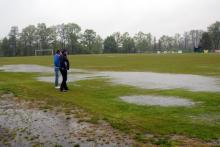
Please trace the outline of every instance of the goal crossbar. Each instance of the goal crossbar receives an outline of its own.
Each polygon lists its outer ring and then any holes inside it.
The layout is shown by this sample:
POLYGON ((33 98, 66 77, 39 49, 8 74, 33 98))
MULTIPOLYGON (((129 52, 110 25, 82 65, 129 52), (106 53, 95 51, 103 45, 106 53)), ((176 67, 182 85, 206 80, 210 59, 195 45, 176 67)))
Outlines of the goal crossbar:
POLYGON ((40 52, 51 52, 52 56, 54 53, 53 49, 38 49, 36 50, 35 51, 35 56, 37 56, 37 53, 40 52))

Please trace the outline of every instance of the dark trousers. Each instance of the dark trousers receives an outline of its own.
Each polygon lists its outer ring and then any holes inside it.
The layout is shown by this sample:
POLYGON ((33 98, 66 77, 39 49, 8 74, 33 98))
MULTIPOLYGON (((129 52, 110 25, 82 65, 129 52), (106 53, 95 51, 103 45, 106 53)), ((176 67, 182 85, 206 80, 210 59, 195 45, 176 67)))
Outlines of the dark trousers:
POLYGON ((62 75, 62 82, 60 88, 61 92, 63 90, 68 90, 67 83, 66 85, 67 77, 67 70, 63 69, 60 69, 60 71, 62 75))

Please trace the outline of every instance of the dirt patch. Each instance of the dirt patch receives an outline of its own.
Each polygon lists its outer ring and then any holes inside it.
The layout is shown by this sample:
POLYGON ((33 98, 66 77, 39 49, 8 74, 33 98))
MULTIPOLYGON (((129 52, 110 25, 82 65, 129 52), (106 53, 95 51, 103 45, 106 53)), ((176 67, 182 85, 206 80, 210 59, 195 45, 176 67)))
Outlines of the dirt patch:
POLYGON ((167 107, 168 106, 193 106, 195 103, 189 100, 177 97, 165 96, 148 95, 141 95, 137 96, 123 96, 119 98, 126 102, 131 103, 137 104, 140 105, 153 105, 153 106, 155 105, 167 107))
POLYGON ((77 113, 79 116, 79 112, 82 113, 82 110, 76 109, 67 113, 62 112, 58 112, 58 108, 51 110, 45 108, 42 110, 37 107, 33 107, 33 102, 27 102, 20 100, 16 98, 11 94, 4 94, 0 99, 0 134, 4 134, 4 138, 0 139, 0 146, 19 146, 26 147, 24 146, 42 145, 46 146, 57 145, 61 145, 66 147, 71 146, 77 145, 84 146, 105 146, 109 147, 114 146, 131 146, 135 143, 128 135, 121 133, 114 129, 107 123, 103 121, 96 124, 92 124, 82 120, 87 120, 90 118, 84 114, 85 117, 81 114, 81 116, 77 118, 77 113))

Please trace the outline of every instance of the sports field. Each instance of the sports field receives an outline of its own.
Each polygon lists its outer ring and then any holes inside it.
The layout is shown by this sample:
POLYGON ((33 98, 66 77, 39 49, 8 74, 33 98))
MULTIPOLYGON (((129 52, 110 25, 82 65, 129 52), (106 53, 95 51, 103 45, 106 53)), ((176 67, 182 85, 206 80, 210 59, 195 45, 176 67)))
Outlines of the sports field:
MULTIPOLYGON (((195 139, 194 142, 215 144, 219 145, 220 135, 220 91, 216 90, 212 91, 212 87, 209 86, 209 83, 200 83, 207 84, 209 90, 206 91, 203 85, 203 90, 191 90, 177 87, 166 89, 155 88, 155 89, 142 88, 137 86, 122 84, 113 84, 109 78, 102 78, 97 76, 96 78, 80 80, 68 83, 70 90, 66 93, 62 93, 55 89, 52 83, 35 80, 39 76, 51 75, 53 74, 14 72, 6 72, 2 70, 0 73, 0 93, 13 92, 19 99, 30 100, 32 101, 37 100, 45 101, 49 108, 57 106, 61 106, 70 111, 72 107, 76 106, 86 111, 91 117, 90 123, 96 123, 100 120, 104 120, 111 124, 114 128, 131 135, 136 140, 142 143, 150 143, 158 145, 165 145, 169 146, 182 144, 186 140, 195 139), (120 97, 133 95, 152 95, 180 97, 195 103, 193 106, 167 106, 165 107, 157 105, 140 105, 126 102, 121 100, 120 97), (176 136, 177 140, 172 140, 176 136)), ((99 72, 139 72, 164 73, 187 75, 199 75, 206 78, 215 78, 218 87, 220 76, 220 54, 168 54, 164 55, 148 54, 107 54, 105 55, 73 55, 69 56, 71 68, 99 72)), ((23 64, 34 64, 53 67, 53 56, 38 56, 36 57, 13 57, 9 58, 3 57, 0 58, 0 66, 6 65, 23 64)), ((162 75, 161 80, 167 82, 162 75)), ((183 84, 191 81, 182 81, 183 84)), ((143 77, 147 79, 152 77, 143 77)))

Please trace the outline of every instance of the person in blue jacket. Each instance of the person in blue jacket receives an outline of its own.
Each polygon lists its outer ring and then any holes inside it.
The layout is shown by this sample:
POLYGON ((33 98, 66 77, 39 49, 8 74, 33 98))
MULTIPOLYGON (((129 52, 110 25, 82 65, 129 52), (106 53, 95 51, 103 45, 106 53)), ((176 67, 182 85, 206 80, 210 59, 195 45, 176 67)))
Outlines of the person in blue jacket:
POLYGON ((59 89, 60 88, 59 85, 59 76, 60 62, 60 55, 62 54, 61 50, 57 50, 56 54, 54 56, 54 64, 55 78, 55 88, 59 89))

